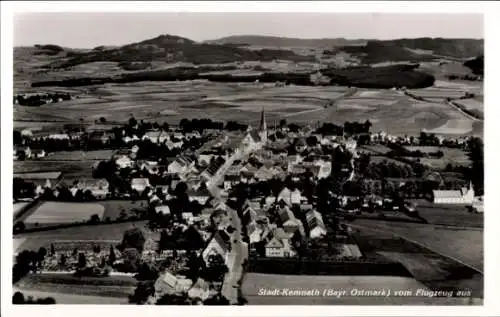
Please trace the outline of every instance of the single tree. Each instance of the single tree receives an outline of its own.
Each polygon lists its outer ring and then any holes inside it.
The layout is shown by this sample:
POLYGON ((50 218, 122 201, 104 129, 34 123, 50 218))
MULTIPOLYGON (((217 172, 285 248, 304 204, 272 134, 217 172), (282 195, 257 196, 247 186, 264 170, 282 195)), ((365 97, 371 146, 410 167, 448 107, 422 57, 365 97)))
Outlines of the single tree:
POLYGON ((84 253, 79 253, 78 258, 78 267, 81 268, 85 268, 87 264, 87 260, 84 253))
POLYGON ((113 246, 111 245, 110 244, 110 249, 109 254, 108 263, 111 267, 113 265, 116 260, 116 257, 113 246))
POLYGON ((25 299, 23 293, 19 292, 15 292, 12 298, 12 303, 15 304, 25 304, 25 299))

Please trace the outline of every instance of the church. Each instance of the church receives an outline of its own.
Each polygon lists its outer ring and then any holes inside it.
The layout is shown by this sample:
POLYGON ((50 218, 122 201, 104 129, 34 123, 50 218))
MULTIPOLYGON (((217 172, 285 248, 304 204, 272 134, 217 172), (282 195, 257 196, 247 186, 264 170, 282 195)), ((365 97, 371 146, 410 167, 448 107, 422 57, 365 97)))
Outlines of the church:
POLYGON ((260 124, 258 130, 253 129, 250 125, 248 128, 247 133, 245 137, 242 142, 243 145, 246 150, 256 150, 260 149, 267 143, 268 139, 268 135, 267 126, 264 109, 262 109, 261 112, 260 124))
POLYGON ((475 192, 473 188, 472 181, 468 188, 464 187, 459 190, 433 190, 433 202, 437 204, 453 204, 472 205, 474 201, 475 196, 475 192))

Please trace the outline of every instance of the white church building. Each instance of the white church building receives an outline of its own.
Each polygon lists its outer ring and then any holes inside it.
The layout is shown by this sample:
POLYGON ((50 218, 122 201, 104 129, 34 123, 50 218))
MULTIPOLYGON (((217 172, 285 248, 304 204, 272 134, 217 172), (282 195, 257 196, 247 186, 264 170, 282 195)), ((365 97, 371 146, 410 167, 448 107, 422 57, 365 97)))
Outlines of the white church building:
POLYGON ((474 201, 475 194, 472 183, 470 183, 468 188, 464 187, 459 190, 433 190, 433 202, 437 204, 453 204, 472 205, 474 201))

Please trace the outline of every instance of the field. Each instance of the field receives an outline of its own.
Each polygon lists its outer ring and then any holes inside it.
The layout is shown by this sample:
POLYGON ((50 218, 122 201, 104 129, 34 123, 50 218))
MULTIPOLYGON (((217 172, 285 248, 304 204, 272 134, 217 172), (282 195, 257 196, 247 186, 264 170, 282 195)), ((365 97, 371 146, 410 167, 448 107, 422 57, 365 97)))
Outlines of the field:
POLYGON ((89 226, 84 226, 58 229, 29 233, 19 234, 14 236, 17 246, 17 250, 38 250, 38 248, 50 246, 50 244, 57 241, 61 242, 66 241, 73 241, 80 240, 82 244, 87 244, 92 241, 121 241, 123 237, 123 233, 127 230, 132 228, 137 227, 142 229, 147 239, 150 238, 159 239, 159 234, 150 232, 146 227, 146 221, 137 221, 135 222, 129 222, 110 224, 104 224, 89 226), (17 239, 25 239, 24 241, 17 239))
POLYGON ((96 278, 88 277, 79 278, 64 274, 47 274, 33 274, 27 276, 17 283, 17 287, 25 289, 58 293, 91 296, 98 296, 120 298, 126 298, 133 293, 137 282, 133 277, 125 276, 118 276, 100 277, 96 278))
POLYGON ((76 203, 54 202, 45 202, 30 214, 23 222, 33 224, 35 223, 42 224, 56 224, 71 223, 83 221, 88 221, 93 214, 97 214, 101 218, 103 217, 105 208, 101 205, 96 203, 76 203))
POLYGON ((76 160, 66 161, 59 161, 46 160, 42 161, 13 161, 13 173, 52 172, 57 171, 62 172, 65 177, 72 178, 92 178, 92 169, 96 161, 92 160, 84 160, 80 161, 76 160))
POLYGON ((46 291, 42 291, 29 289, 22 289, 18 287, 13 287, 13 293, 19 291, 23 293, 25 297, 31 296, 34 298, 39 298, 50 297, 54 298, 57 304, 82 305, 82 304, 105 305, 113 305, 128 304, 128 299, 123 297, 116 297, 118 298, 110 297, 95 296, 81 295, 70 294, 64 293, 58 293, 46 291))
POLYGON ((135 215, 133 209, 143 209, 147 205, 142 201, 116 200, 107 200, 93 203, 86 202, 82 203, 76 202, 45 202, 35 205, 32 210, 28 210, 18 221, 23 221, 28 229, 34 226, 40 227, 88 221, 93 214, 97 214, 102 222, 108 218, 113 221, 119 218, 121 212, 124 211, 126 216, 131 216, 135 215))
POLYGON ((467 99, 455 100, 454 103, 460 105, 460 107, 469 111, 473 113, 478 113, 484 116, 484 105, 483 101, 481 96, 481 98, 471 98, 467 99))
POLYGON ((45 157, 41 158, 42 161, 72 161, 99 160, 97 161, 110 159, 113 153, 113 150, 97 150, 93 151, 62 151, 51 153, 45 157))
POLYGON ((243 296, 248 300, 248 305, 391 305, 432 304, 437 305, 466 304, 467 300, 455 298, 448 298, 406 297, 390 296, 386 297, 376 296, 353 296, 349 293, 355 289, 362 290, 374 290, 389 289, 393 292, 399 290, 407 290, 415 292, 419 289, 428 289, 423 284, 411 278, 384 276, 314 276, 249 273, 245 275, 242 287, 243 296), (318 290, 321 296, 266 296, 258 295, 261 289, 272 290, 276 289, 305 290, 318 290), (328 289, 335 290, 340 293, 345 291, 345 295, 339 297, 335 296, 323 296, 323 291, 328 289))
POLYGON ((439 147, 425 146, 406 146, 405 149, 412 151, 420 151, 423 153, 429 153, 433 152, 442 151, 444 155, 443 157, 438 159, 430 158, 420 158, 421 163, 430 166, 431 168, 444 169, 447 164, 468 166, 471 163, 467 153, 460 149, 443 148, 439 147))
MULTIPOLYGON (((276 87, 270 84, 238 83, 219 83, 196 80, 183 82, 143 82, 124 84, 109 84, 85 87, 86 93, 79 99, 36 107, 14 107, 15 126, 34 125, 38 123, 46 129, 82 118, 86 122, 93 122, 103 116, 112 123, 126 122, 132 114, 138 119, 153 119, 159 122, 167 121, 171 124, 176 124, 183 118, 207 118, 224 121, 234 120, 255 124, 259 119, 260 110, 265 109, 269 124, 284 118, 289 122, 333 122, 338 124, 355 120, 364 121, 368 119, 373 123, 372 131, 384 130, 393 134, 417 135, 422 128, 430 130, 441 128, 439 133, 450 134, 482 134, 482 121, 476 126, 461 113, 440 101, 430 102, 417 101, 396 91, 380 89, 358 89, 358 93, 346 98, 342 95, 348 91, 348 87, 312 87, 298 86, 276 87), (459 126, 455 124, 457 120, 464 120, 459 126)), ((450 89, 432 87, 437 91, 450 89)))
POLYGON ((360 152, 366 152, 372 154, 378 154, 382 155, 386 154, 392 150, 388 147, 383 145, 377 144, 375 145, 365 145, 361 146, 358 150, 360 152))
POLYGON ((29 205, 29 202, 17 202, 19 203, 14 203, 13 208, 13 213, 14 217, 16 216, 18 212, 26 206, 29 205))
POLYGON ((395 233, 417 242, 436 251, 455 258, 482 271, 483 263, 483 215, 479 214, 472 214, 466 211, 466 207, 437 205, 429 203, 418 202, 417 210, 420 216, 428 221, 428 224, 409 223, 374 220, 365 220, 363 219, 355 220, 354 224, 369 228, 395 233))
MULTIPOLYGON (((454 233, 448 234, 447 230, 441 230, 434 234, 428 234, 433 230, 432 226, 420 224, 402 224, 391 222, 381 222, 361 220, 352 226, 355 230, 356 241, 363 252, 369 257, 374 255, 383 257, 400 263, 419 281, 432 289, 470 289, 475 297, 483 297, 483 282, 482 267, 470 262, 478 259, 468 258, 469 262, 464 261, 459 257, 454 254, 462 251, 461 255, 467 255, 464 249, 457 250, 456 244, 450 243, 447 247, 445 241, 449 242, 455 238, 454 233), (445 240, 436 245, 432 240, 445 240), (426 238, 426 243, 421 241, 426 238)), ((468 238, 468 246, 474 245, 477 240, 468 238)), ((464 243, 467 239, 462 236, 460 243, 464 243)), ((472 251, 468 254, 478 254, 478 252, 472 251)))

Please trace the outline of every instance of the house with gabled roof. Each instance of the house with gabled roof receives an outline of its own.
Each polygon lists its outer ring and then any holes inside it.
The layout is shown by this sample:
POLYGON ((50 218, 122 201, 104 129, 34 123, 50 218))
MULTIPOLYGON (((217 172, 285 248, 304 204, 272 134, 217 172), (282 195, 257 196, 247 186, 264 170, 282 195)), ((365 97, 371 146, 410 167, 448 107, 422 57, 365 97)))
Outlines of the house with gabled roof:
POLYGON ((296 256, 296 252, 293 247, 291 241, 291 235, 287 233, 281 228, 275 228, 270 230, 265 238, 266 243, 265 246, 265 251, 266 257, 292 257, 296 256))
POLYGON ((278 195, 277 200, 277 202, 283 201, 287 206, 292 206, 291 196, 292 194, 291 190, 286 187, 284 187, 278 195))
POLYGON ((195 161, 189 156, 185 155, 179 155, 173 162, 169 164, 168 168, 167 168, 169 173, 182 174, 186 172, 192 168, 195 164, 195 161))
POLYGON ((224 231, 218 230, 213 236, 206 247, 202 252, 202 257, 206 264, 208 263, 210 255, 220 254, 224 260, 225 264, 227 265, 229 258, 230 242, 230 238, 228 234, 224 231))
POLYGON ((148 178, 133 178, 131 181, 131 188, 136 191, 140 194, 147 188, 148 188, 151 186, 148 178))
POLYGON ((232 188, 240 182, 240 175, 229 175, 227 173, 224 177, 224 190, 227 191, 231 190, 232 188))
POLYGON ((319 238, 327 234, 327 232, 322 216, 318 211, 314 210, 311 210, 306 213, 306 219, 309 230, 309 236, 312 240, 313 239, 319 238))
POLYGON ((168 138, 168 134, 165 132, 161 130, 157 131, 149 131, 144 134, 142 138, 142 140, 148 140, 156 144, 163 144, 168 138))
POLYGON ((202 172, 201 176, 208 180, 212 179, 217 173, 221 167, 225 164, 226 160, 223 157, 219 156, 211 161, 208 167, 202 172))
POLYGON ((193 283, 190 279, 184 278, 186 277, 177 276, 167 271, 165 273, 159 276, 154 285, 155 292, 154 293, 154 299, 156 300, 167 294, 177 294, 187 292, 191 287, 193 283))
POLYGON ((197 201, 200 205, 204 206, 211 197, 211 194, 206 187, 201 187, 196 190, 190 189, 186 192, 188 196, 190 201, 197 201))
POLYGON ((278 211, 278 215, 280 219, 281 225, 287 232, 292 232, 292 233, 298 230, 300 225, 299 224, 299 220, 295 217, 293 213, 288 206, 284 206, 283 208, 279 208, 278 211))
POLYGON ((210 290, 209 283, 203 279, 202 278, 198 278, 193 286, 189 289, 188 294, 188 296, 192 299, 198 299, 202 301, 204 301, 209 298, 210 294, 210 290))
POLYGON ((254 174, 254 178, 259 181, 266 181, 272 178, 273 176, 273 174, 271 170, 265 166, 263 166, 254 174))
POLYGON ((155 207, 155 212, 160 213, 163 215, 167 215, 171 214, 170 208, 169 206, 165 204, 166 205, 160 205, 155 207))

